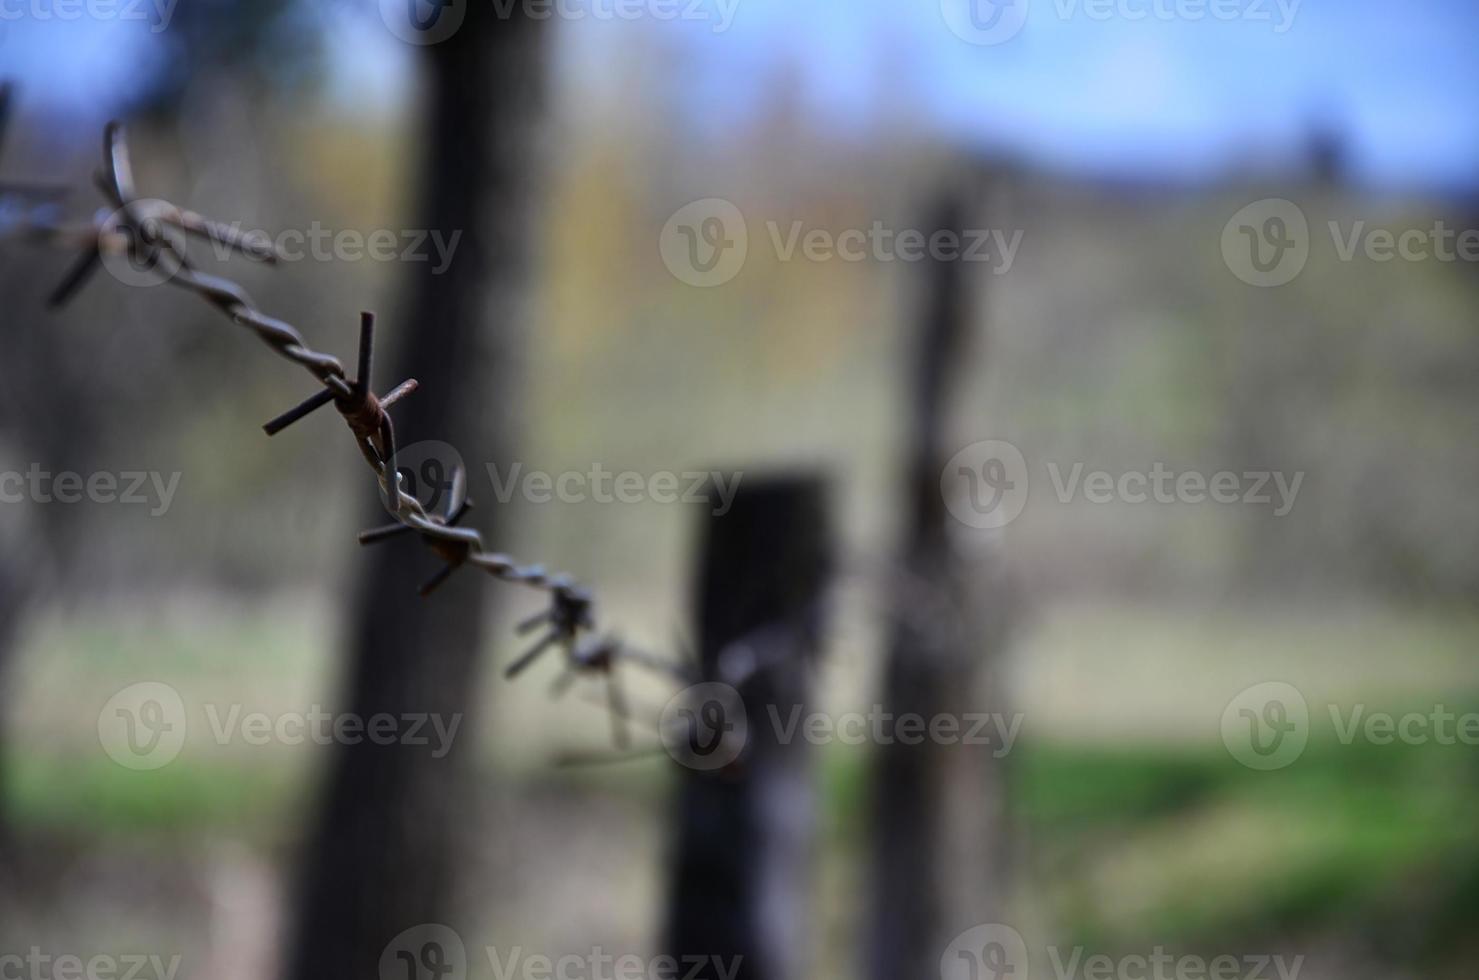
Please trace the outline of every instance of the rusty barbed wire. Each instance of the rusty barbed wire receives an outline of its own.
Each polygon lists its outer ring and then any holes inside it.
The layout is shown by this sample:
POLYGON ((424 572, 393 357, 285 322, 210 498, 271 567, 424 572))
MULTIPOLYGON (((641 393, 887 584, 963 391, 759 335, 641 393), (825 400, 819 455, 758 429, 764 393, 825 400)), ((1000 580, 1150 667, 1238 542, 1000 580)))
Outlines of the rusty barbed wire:
MULTIPOLYGON (((559 696, 577 676, 603 674, 617 742, 625 744, 626 701, 616 671, 627 661, 686 680, 678 666, 628 646, 613 637, 585 636, 595 630, 594 595, 566 574, 551 574, 541 565, 522 565, 509 556, 487 549, 478 530, 458 525, 471 509, 465 472, 458 466, 444 511, 432 512, 404 489, 398 468, 396 432, 388 410, 417 389, 417 381, 407 379, 383 396, 370 387, 374 362, 375 316, 367 311, 361 317, 356 375, 351 379, 337 357, 313 349, 295 327, 262 311, 238 282, 197 269, 185 247, 189 236, 207 240, 252 260, 271 265, 281 258, 270 241, 162 200, 139 198, 123 127, 115 121, 104 129, 103 166, 94 181, 113 211, 99 210, 86 224, 64 225, 54 202, 66 194, 66 187, 19 182, 0 183, 0 237, 15 237, 56 247, 80 249, 79 255, 47 300, 53 309, 73 299, 111 255, 125 258, 135 270, 147 270, 170 284, 198 295, 235 323, 250 330, 274 352, 306 370, 322 388, 263 426, 270 437, 331 404, 344 420, 376 480, 390 524, 361 532, 359 542, 366 547, 413 534, 444 564, 419 592, 426 598, 464 566, 479 569, 499 580, 548 594, 550 606, 519 624, 518 634, 538 633, 534 644, 505 669, 505 677, 515 679, 553 647, 565 652, 565 669, 552 692, 559 696)), ((12 106, 13 88, 0 85, 0 149, 12 106)))
MULTIPOLYGON (((594 596, 566 574, 550 574, 540 565, 522 566, 511 557, 487 550, 478 531, 459 525, 472 508, 465 470, 456 466, 444 509, 434 513, 402 488, 397 463, 396 432, 388 410, 417 389, 416 380, 405 380, 383 396, 371 389, 376 321, 373 313, 362 312, 355 377, 350 378, 338 357, 312 349, 294 326, 264 313, 236 281, 199 271, 187 253, 187 238, 204 239, 254 261, 271 265, 282 259, 270 241, 162 200, 138 198, 123 128, 116 122, 105 127, 102 167, 94 182, 113 210, 100 209, 86 223, 66 224, 59 204, 70 193, 65 184, 0 180, 0 239, 13 238, 80 252, 47 301, 55 309, 75 297, 109 256, 117 256, 173 285, 200 296, 231 321, 249 329, 274 352, 305 369, 323 388, 262 426, 270 438, 332 403, 341 415, 377 481, 382 503, 393 522, 358 534, 364 547, 415 534, 444 564, 418 591, 428 597, 464 565, 480 569, 497 579, 549 594, 550 606, 517 625, 518 635, 541 634, 504 671, 505 678, 515 680, 553 647, 564 652, 564 668, 550 687, 551 698, 563 698, 578 677, 600 675, 606 680, 606 702, 618 746, 629 745, 627 726, 633 719, 616 669, 628 662, 686 687, 706 680, 690 652, 683 663, 631 646, 614 636, 586 636, 595 630, 594 596)), ((883 613, 886 620, 915 620, 919 627, 936 631, 952 617, 927 585, 889 568, 883 613)), ((764 656, 748 634, 721 650, 716 679, 737 688, 782 663, 773 654, 764 656)), ((13 105, 13 87, 0 83, 0 152, 13 105)), ((859 562, 852 575, 842 575, 829 591, 843 590, 869 562, 859 562)), ((860 575, 872 580, 879 568, 860 575)))

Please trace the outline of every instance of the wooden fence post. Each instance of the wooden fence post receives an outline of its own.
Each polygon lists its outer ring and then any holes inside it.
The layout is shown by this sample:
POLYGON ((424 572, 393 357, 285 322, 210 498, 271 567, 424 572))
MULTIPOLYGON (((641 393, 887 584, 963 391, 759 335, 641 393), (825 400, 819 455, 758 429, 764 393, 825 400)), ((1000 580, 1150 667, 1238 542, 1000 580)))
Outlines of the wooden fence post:
MULTIPOLYGON (((941 488, 942 471, 955 448, 949 442, 947 419, 958 374, 979 308, 969 270, 986 268, 937 258, 926 266, 927 278, 913 342, 903 477, 902 538, 898 550, 900 573, 925 591, 927 602, 895 601, 881 692, 882 708, 894 717, 917 716, 925 721, 1002 708, 999 692, 992 691, 990 707, 976 702, 976 684, 1004 641, 1006 605, 1000 590, 965 565, 950 539, 950 519, 941 488)), ((1003 827, 1001 784, 1003 767, 992 746, 907 742, 894 737, 875 748, 871 783, 872 903, 866 922, 862 974, 876 980, 933 976, 950 937, 999 913, 1003 827)), ((963 236, 966 206, 949 192, 937 203, 931 229, 963 236)))
MULTIPOLYGON (((464 572, 425 600, 416 593, 437 568, 415 540, 380 545, 363 558, 348 624, 347 713, 360 720, 417 715, 459 725, 460 734, 438 756, 430 746, 402 738, 385 745, 364 737, 336 745, 297 875, 294 917, 285 953, 284 980, 446 980, 428 958, 382 974, 382 958, 411 930, 442 929, 460 913, 455 904, 465 820, 483 649, 486 581, 464 572)), ((420 211, 424 229, 467 229, 451 265, 439 275, 424 265, 408 265, 397 377, 418 377, 423 389, 396 412, 403 448, 432 432, 482 462, 506 462, 515 452, 521 355, 528 326, 529 241, 539 166, 533 150, 542 124, 547 30, 527 15, 500 16, 491 4, 471 3, 456 35, 425 50, 428 97, 420 211)), ((495 542, 510 523, 498 508, 485 508, 479 521, 495 542)))
POLYGON ((808 753, 798 730, 783 738, 785 722, 808 707, 811 674, 823 621, 824 594, 834 562, 827 493, 823 480, 808 475, 742 481, 731 508, 724 516, 709 515, 702 537, 694 605, 699 627, 701 669, 707 685, 730 684, 743 707, 741 719, 729 703, 724 724, 744 727, 737 758, 721 768, 684 770, 678 795, 678 826, 668 922, 668 950, 677 957, 707 957, 702 977, 711 980, 721 975, 715 956, 727 971, 738 960, 737 980, 798 980, 804 970, 814 807, 808 753))

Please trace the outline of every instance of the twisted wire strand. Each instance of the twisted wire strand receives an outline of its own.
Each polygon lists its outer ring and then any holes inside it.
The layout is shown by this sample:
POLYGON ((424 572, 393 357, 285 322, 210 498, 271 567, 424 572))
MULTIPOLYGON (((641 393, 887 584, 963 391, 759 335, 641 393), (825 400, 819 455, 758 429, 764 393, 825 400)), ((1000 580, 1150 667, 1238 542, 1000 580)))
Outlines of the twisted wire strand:
MULTIPOLYGON (((57 308, 73 298, 109 256, 122 256, 173 285, 200 296, 231 321, 252 331, 269 349, 306 370, 323 387, 311 397, 263 425, 269 437, 331 403, 339 411, 376 480, 383 506, 393 523, 361 532, 359 543, 369 546, 413 533, 444 562, 442 569, 420 589, 427 596, 465 564, 483 570, 494 578, 549 594, 550 606, 517 626, 520 635, 541 631, 534 644, 505 668, 505 677, 515 679, 552 647, 564 651, 565 665, 550 691, 560 698, 579 675, 602 674, 607 681, 607 703, 617 744, 628 745, 625 727, 632 717, 615 671, 626 662, 685 686, 704 680, 695 662, 681 662, 632 646, 612 636, 585 636, 595 628, 594 597, 571 578, 487 549, 478 530, 458 526, 473 505, 467 497, 466 472, 456 467, 444 512, 434 514, 401 487, 395 429, 388 410, 417 389, 415 380, 405 381, 381 397, 371 390, 375 319, 372 313, 362 314, 356 378, 351 379, 337 357, 313 349, 295 327, 262 311, 238 282, 198 270, 186 251, 186 238, 195 237, 224 246, 250 260, 272 265, 281 259, 270 241, 162 200, 138 198, 123 126, 115 122, 105 127, 103 167, 95 176, 96 186, 114 210, 100 209, 83 225, 61 222, 57 200, 68 192, 65 186, 0 180, 0 236, 80 253, 51 295, 48 304, 57 308)), ((918 625, 939 628, 939 610, 921 607, 916 590, 890 576, 885 618, 924 620, 918 625)), ((766 657, 734 657, 718 679, 737 687, 777 665, 766 657)), ((0 85, 0 149, 12 100, 9 86, 0 85)), ((739 641, 729 646, 739 653, 750 644, 739 641)))
MULTIPOLYGON (((465 472, 457 468, 445 513, 434 513, 401 487, 395 429, 388 409, 417 388, 415 380, 405 381, 383 397, 371 390, 375 321, 372 313, 362 314, 357 376, 351 379, 337 357, 313 349, 295 327, 262 311, 238 282, 199 270, 187 254, 186 239, 191 236, 220 244, 249 259, 273 265, 280 258, 271 242, 162 200, 139 198, 123 127, 115 121, 104 129, 103 166, 94 181, 113 211, 99 210, 86 225, 63 225, 50 205, 58 189, 13 183, 0 185, 0 196, 21 203, 21 208, 0 207, 0 236, 81 251, 48 300, 55 309, 74 297, 109 256, 122 256, 174 286, 196 294, 236 324, 249 329, 274 352, 305 369, 323 389, 263 426, 270 437, 329 403, 341 414, 376 479, 383 506, 394 523, 361 533, 360 542, 366 546, 411 533, 444 562, 442 569, 420 589, 427 596, 464 565, 479 569, 499 580, 549 594, 550 607, 519 625, 519 634, 542 631, 535 643, 506 669, 507 678, 517 677, 551 647, 564 650, 567 674, 604 673, 618 742, 625 742, 621 727, 626 705, 615 675, 619 662, 630 661, 683 682, 687 676, 678 666, 609 637, 584 637, 595 628, 594 597, 566 574, 551 574, 539 565, 522 565, 507 555, 488 550, 478 530, 457 526, 473 504, 467 498, 465 472)), ((12 96, 8 86, 0 88, 0 146, 12 96)))

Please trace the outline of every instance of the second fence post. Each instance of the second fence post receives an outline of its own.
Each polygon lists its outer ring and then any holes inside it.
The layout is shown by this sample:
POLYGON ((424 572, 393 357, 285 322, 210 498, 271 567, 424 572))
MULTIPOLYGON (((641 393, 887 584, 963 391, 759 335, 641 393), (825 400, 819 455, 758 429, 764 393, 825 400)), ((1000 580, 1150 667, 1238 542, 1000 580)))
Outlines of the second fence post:
POLYGON ((835 562, 825 481, 808 475, 743 481, 727 514, 707 516, 701 539, 693 603, 698 622, 703 683, 692 691, 694 703, 683 710, 696 726, 679 793, 667 936, 669 952, 691 964, 704 957, 704 980, 730 974, 738 980, 795 980, 804 975, 814 808, 808 756, 799 728, 786 723, 806 711, 824 617, 824 594, 835 562))

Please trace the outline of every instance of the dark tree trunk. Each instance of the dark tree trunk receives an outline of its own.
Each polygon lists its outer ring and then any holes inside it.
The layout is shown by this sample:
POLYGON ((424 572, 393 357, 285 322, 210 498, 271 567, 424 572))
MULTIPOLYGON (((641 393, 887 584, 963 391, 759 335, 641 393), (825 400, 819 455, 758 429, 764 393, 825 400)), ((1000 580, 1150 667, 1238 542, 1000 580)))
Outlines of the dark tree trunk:
MULTIPOLYGON (((940 474, 955 449, 947 444, 947 413, 955 390, 950 372, 962 362, 974 319, 968 265, 956 260, 930 263, 911 382, 900 571, 914 586, 896 608, 882 686, 883 709, 894 716, 956 717, 985 708, 971 696, 999 638, 1002 610, 991 591, 964 567, 951 544, 940 474)), ((990 842, 999 834, 999 768, 988 747, 960 744, 908 744, 896 738, 876 748, 872 781, 873 880, 867 973, 878 980, 937 975, 939 958, 952 935, 982 922, 991 909, 990 842)), ((941 201, 932 228, 962 232, 964 207, 953 197, 941 201)))
MULTIPOLYGON (((0 555, 0 731, 11 712, 10 693, 12 689, 9 679, 14 651, 27 603, 29 590, 19 556, 0 555)), ((13 853, 9 816, 3 791, 9 780, 9 773, 0 766, 0 882, 4 881, 9 871, 13 853)), ((0 760, 5 755, 0 744, 0 760)))
MULTIPOLYGON (((783 745, 771 712, 785 723, 798 711, 805 712, 823 617, 823 596, 834 562, 826 490, 821 480, 800 477, 743 483, 728 515, 711 517, 704 532, 695 604, 700 633, 701 666, 705 679, 737 688, 742 713, 726 700, 719 705, 728 724, 743 716, 747 733, 739 759, 721 769, 685 771, 679 792, 677 837, 668 926, 668 949, 675 957, 707 957, 701 978, 712 980, 723 972, 712 959, 718 956, 726 968, 738 961, 738 980, 796 980, 803 975, 813 808, 808 755, 800 735, 783 745)), ((706 704, 694 704, 694 713, 701 718, 706 704)), ((706 692, 698 698, 712 705, 706 692)))
MULTIPOLYGON (((65 329, 44 308, 44 294, 36 285, 55 273, 55 257, 38 252, 10 251, 0 272, 0 295, 27 298, 7 319, 0 352, 0 441, 18 451, 19 458, 36 462, 52 472, 71 471, 86 473, 95 468, 95 454, 107 412, 106 381, 98 358, 78 351, 88 346, 73 329, 65 329)), ((30 609, 48 595, 54 598, 71 585, 74 561, 79 552, 85 520, 66 507, 34 501, 19 508, 8 507, 0 527, 0 734, 9 715, 14 654, 30 609)), ((0 84, 0 183, 8 176, 22 182, 32 174, 5 168, 6 133, 17 104, 14 87, 0 84)), ((0 872, 12 841, 5 803, 6 772, 0 771, 0 872)), ((102 324, 90 333, 89 340, 112 324, 102 324)), ((23 195, 17 199, 24 205, 38 203, 23 195)))
MULTIPOLYGON (((367 552, 350 617, 347 710, 361 717, 419 712, 461 719, 460 733, 445 758, 433 758, 431 746, 337 745, 322 810, 303 853, 297 924, 286 973, 294 980, 377 978, 377 962, 393 937, 417 925, 447 921, 456 861, 455 838, 480 670, 485 600, 498 586, 486 576, 465 569, 428 599, 418 599, 417 588, 439 564, 414 540, 398 540, 367 552)), ((461 30, 449 40, 426 49, 428 89, 419 227, 463 234, 450 268, 437 277, 427 265, 410 264, 406 309, 381 329, 402 344, 394 371, 376 379, 381 390, 405 377, 417 377, 422 389, 395 411, 400 442, 413 450, 418 438, 445 441, 478 462, 510 459, 518 398, 515 388, 530 296, 531 216, 543 83, 543 30, 517 13, 500 18, 490 3, 469 3, 461 30)), ((475 513, 488 541, 496 543, 506 527, 486 508, 475 513)))

